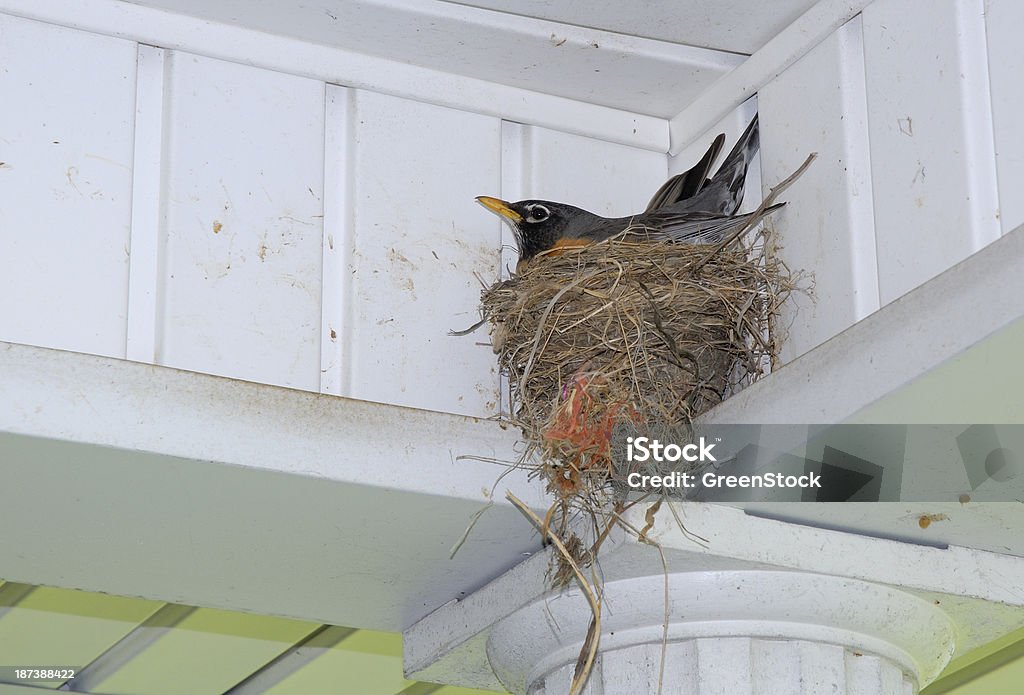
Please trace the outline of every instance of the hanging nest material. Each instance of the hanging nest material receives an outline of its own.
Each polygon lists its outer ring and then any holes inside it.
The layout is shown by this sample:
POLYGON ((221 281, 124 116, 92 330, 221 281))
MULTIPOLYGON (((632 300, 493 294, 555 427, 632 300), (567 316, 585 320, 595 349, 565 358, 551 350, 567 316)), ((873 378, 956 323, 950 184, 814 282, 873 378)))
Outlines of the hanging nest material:
MULTIPOLYGON (((494 352, 510 383, 509 420, 521 430, 527 447, 520 462, 545 480, 556 501, 542 521, 510 492, 507 496, 558 547, 552 578, 554 586, 564 586, 575 577, 591 604, 593 616, 574 674, 571 692, 580 692, 595 657, 600 629, 600 590, 580 569, 594 562, 601 544, 629 502, 620 494, 626 471, 617 467, 616 443, 622 432, 686 432, 697 417, 736 391, 766 374, 775 364, 781 338, 777 321, 780 307, 797 282, 775 252, 769 227, 742 230, 718 245, 639 242, 643 230, 623 230, 623 234, 598 244, 533 259, 521 273, 482 291, 482 314, 490 324, 494 352), (584 542, 568 524, 579 512, 592 521, 592 536, 584 542)), ((794 174, 774 188, 753 216, 751 227, 769 211, 777 195, 802 174, 814 159, 813 153, 794 174)), ((647 508, 645 529, 629 528, 644 542, 662 498, 647 508)))
MULTIPOLYGON (((794 285, 790 272, 772 252, 770 232, 763 230, 725 246, 640 242, 627 233, 595 245, 533 260, 519 275, 485 289, 481 299, 500 366, 510 379, 510 421, 522 431, 527 450, 522 460, 556 496, 560 513, 553 521, 562 533, 573 511, 583 511, 596 520, 606 518, 613 487, 625 474, 614 465, 613 432, 622 427, 632 431, 685 430, 695 418, 740 388, 769 372, 776 359, 779 337, 774 318, 794 285)), ((589 546, 567 539, 579 549, 575 558, 585 565, 596 553, 599 539, 589 546)))

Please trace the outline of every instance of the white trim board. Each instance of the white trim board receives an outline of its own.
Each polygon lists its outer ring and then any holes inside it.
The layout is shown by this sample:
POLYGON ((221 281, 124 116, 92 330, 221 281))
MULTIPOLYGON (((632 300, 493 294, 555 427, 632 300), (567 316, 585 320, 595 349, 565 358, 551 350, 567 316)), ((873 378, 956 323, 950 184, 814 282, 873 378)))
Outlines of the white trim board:
MULTIPOLYGON (((664 119, 459 75, 410 64, 222 23, 213 22, 114 0, 54 0, 42 4, 33 0, 0 0, 0 12, 152 45, 322 80, 333 84, 364 89, 579 134, 661 152, 668 149, 668 126, 664 119)), ((658 43, 637 38, 637 42, 658 43)))

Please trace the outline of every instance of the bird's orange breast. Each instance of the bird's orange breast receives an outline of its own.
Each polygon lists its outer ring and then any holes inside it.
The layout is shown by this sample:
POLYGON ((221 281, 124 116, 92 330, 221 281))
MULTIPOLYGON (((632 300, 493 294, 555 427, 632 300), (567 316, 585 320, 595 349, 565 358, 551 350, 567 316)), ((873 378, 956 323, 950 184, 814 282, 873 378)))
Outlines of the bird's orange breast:
POLYGON ((578 249, 590 245, 593 241, 586 238, 564 237, 559 239, 555 242, 550 250, 545 255, 554 256, 560 255, 566 251, 572 249, 578 249))

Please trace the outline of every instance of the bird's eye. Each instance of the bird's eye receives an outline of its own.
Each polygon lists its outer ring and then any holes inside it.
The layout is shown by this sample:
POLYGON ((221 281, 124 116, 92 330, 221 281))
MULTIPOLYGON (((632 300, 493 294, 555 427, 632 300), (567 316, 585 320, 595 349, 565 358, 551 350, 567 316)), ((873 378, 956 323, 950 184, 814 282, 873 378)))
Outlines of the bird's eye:
POLYGON ((544 205, 535 205, 529 208, 529 214, 526 221, 533 223, 542 222, 550 216, 550 212, 544 205))

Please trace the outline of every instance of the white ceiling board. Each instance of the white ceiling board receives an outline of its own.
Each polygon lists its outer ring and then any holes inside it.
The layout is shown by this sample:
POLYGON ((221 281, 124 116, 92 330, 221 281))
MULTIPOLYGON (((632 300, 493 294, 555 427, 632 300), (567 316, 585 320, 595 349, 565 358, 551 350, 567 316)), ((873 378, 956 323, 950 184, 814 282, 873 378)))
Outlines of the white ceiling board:
POLYGON ((678 2, 666 2, 662 0, 643 0, 635 2, 597 2, 582 0, 471 0, 457 3, 554 21, 659 40, 751 55, 818 0, 777 0, 769 3, 752 0, 685 0, 678 2))
MULTIPOLYGON (((664 118, 675 115, 715 80, 743 60, 741 56, 603 30, 449 3, 417 0, 381 0, 362 2, 278 0, 274 2, 241 0, 132 0, 133 3, 347 50, 529 90, 664 118)), ((787 0, 793 18, 809 0, 787 0)), ((726 15, 720 20, 709 18, 706 23, 730 26, 734 18, 726 15)), ((778 21, 780 28, 789 22, 787 12, 778 21)), ((770 38, 772 27, 757 27, 770 38)), ((777 10, 760 12, 774 16, 777 10)))

